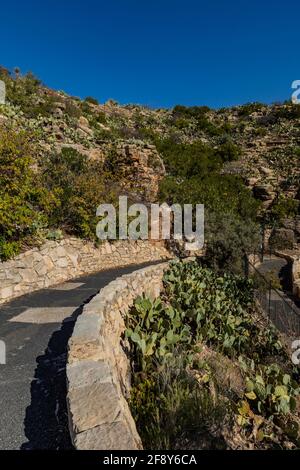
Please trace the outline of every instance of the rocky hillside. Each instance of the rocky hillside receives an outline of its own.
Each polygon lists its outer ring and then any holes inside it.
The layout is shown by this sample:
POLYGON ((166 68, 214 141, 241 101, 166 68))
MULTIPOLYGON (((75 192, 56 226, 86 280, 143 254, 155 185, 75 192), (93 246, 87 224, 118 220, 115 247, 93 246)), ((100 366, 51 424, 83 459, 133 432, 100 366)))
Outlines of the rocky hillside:
MULTIPOLYGON (((115 194, 126 193, 134 200, 153 201, 160 199, 180 202, 179 193, 187 198, 186 202, 203 202, 214 212, 228 204, 228 211, 245 219, 249 217, 267 225, 272 233, 273 238, 281 248, 296 248, 300 240, 299 197, 300 165, 300 107, 287 103, 268 106, 257 103, 217 110, 212 110, 204 106, 192 107, 176 106, 172 109, 151 109, 144 106, 132 105, 122 106, 112 100, 100 105, 94 98, 88 97, 83 100, 67 95, 63 92, 50 90, 31 74, 21 75, 18 70, 12 73, 1 67, 0 79, 6 82, 7 104, 0 107, 0 129, 19 134, 22 130, 29 137, 33 159, 29 167, 39 174, 50 170, 43 164, 50 155, 62 155, 70 150, 101 167, 101 174, 106 175, 102 193, 106 194, 113 189, 115 194), (253 217, 252 206, 257 214, 253 217)), ((0 235, 3 243, 22 240, 27 229, 12 235, 5 233, 4 224, 0 216, 0 235)), ((69 230, 68 217, 55 219, 52 214, 46 223, 47 228, 69 230)), ((41 185, 57 195, 56 175, 50 182, 41 181, 41 185)), ((39 202, 37 210, 46 212, 39 202)), ((2 169, 6 162, 2 157, 1 162, 2 169)))

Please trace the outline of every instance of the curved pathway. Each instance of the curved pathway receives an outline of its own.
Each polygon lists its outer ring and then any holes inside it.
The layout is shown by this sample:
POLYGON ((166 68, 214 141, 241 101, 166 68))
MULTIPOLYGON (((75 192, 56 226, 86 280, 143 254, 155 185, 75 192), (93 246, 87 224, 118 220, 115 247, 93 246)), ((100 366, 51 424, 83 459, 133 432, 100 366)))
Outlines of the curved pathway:
POLYGON ((72 332, 76 318, 81 313, 83 305, 103 287, 117 277, 147 264, 109 270, 72 280, 59 285, 23 296, 0 307, 0 339, 6 343, 6 364, 0 364, 0 449, 65 449, 72 448, 69 435, 66 405, 66 370, 67 344, 72 332))
POLYGON ((281 289, 277 290, 272 289, 270 293, 270 297, 266 294, 267 297, 263 299, 262 304, 263 308, 268 311, 268 315, 278 329, 286 334, 298 337, 300 333, 300 304, 299 299, 295 298, 292 292, 291 265, 286 259, 274 256, 265 256, 263 262, 255 268, 264 276, 271 274, 276 278, 276 276, 281 285, 281 289))

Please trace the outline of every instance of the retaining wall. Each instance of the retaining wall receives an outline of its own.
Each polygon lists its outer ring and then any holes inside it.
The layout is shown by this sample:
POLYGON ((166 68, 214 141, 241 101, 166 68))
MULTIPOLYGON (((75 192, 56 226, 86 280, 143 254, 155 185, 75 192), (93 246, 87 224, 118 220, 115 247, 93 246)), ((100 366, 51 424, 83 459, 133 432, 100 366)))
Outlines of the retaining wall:
POLYGON ((35 248, 21 254, 15 258, 6 262, 0 262, 0 304, 19 296, 33 291, 51 286, 82 275, 115 267, 136 264, 170 258, 170 254, 161 242, 141 241, 117 241, 113 243, 105 242, 97 249, 93 243, 74 238, 69 238, 61 241, 48 241, 40 247, 35 248))
POLYGON ((84 307, 83 312, 78 318, 72 336, 69 341, 69 348, 67 370, 68 393, 67 398, 69 417, 69 427, 74 446, 78 449, 101 450, 109 449, 111 450, 142 449, 142 444, 128 406, 127 401, 130 389, 130 364, 126 352, 130 346, 123 336, 125 329, 124 319, 135 298, 143 293, 153 298, 158 297, 162 286, 163 271, 168 267, 168 262, 134 271, 130 274, 124 275, 106 286, 84 307))

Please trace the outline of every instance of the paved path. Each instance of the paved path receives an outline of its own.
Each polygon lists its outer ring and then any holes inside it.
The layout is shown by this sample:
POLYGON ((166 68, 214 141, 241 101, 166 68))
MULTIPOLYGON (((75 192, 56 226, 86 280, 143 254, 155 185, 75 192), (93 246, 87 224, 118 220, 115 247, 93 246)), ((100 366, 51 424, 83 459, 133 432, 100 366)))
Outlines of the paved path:
POLYGON ((269 257, 265 256, 262 264, 257 268, 262 274, 271 273, 278 277, 282 285, 282 289, 285 291, 289 291, 292 290, 290 275, 288 262, 285 259, 273 256, 269 257))
POLYGON ((288 335, 296 336, 298 337, 300 333, 300 304, 299 299, 296 299, 292 292, 291 270, 291 266, 285 259, 273 256, 269 257, 264 257, 263 263, 257 267, 258 271, 265 276, 269 273, 278 278, 281 284, 280 292, 272 289, 270 296, 268 292, 265 295, 261 294, 260 302, 263 308, 267 311, 270 318, 277 328, 288 335))
POLYGON ((81 313, 83 304, 104 286, 118 276, 134 270, 137 266, 115 269, 79 278, 48 289, 41 290, 14 300, 0 307, 0 340, 5 341, 7 350, 6 364, 0 366, 0 449, 67 449, 72 447, 69 437, 66 408, 66 351, 68 339, 72 333, 76 317, 81 313))

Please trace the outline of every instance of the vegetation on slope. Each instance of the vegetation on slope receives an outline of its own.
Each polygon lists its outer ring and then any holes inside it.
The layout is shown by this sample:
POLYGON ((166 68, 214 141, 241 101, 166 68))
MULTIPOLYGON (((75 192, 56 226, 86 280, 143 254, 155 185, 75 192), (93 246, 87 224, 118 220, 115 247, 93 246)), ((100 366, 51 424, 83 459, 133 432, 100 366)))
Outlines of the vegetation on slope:
POLYGON ((164 289, 161 297, 152 302, 149 298, 138 298, 128 318, 126 335, 130 343, 132 356, 133 384, 130 403, 132 412, 145 447, 153 449, 203 448, 293 448, 300 445, 300 416, 296 411, 299 392, 299 372, 289 363, 289 359, 274 329, 257 314, 254 302, 252 281, 237 276, 226 274, 220 277, 211 270, 200 266, 196 262, 186 263, 174 262, 164 276, 164 289))
MULTIPOLYGON (((251 252, 257 245, 259 236, 258 224, 264 223, 271 228, 281 227, 286 219, 295 220, 299 214, 299 153, 300 132, 298 107, 290 103, 268 106, 258 103, 214 111, 205 106, 176 106, 171 110, 156 110, 134 105, 120 106, 112 100, 101 106, 93 96, 82 100, 48 89, 31 73, 22 75, 18 69, 11 73, 2 67, 0 71, 0 79, 6 81, 7 105, 0 107, 1 151, 1 171, 6 164, 6 147, 17 144, 20 149, 14 152, 17 165, 24 165, 22 188, 13 196, 9 191, 9 183, 3 182, 1 190, 19 208, 7 214, 7 208, 12 202, 2 202, 2 219, 11 218, 0 226, 0 257, 5 260, 43 237, 61 231, 90 239, 94 239, 95 211, 100 202, 112 202, 124 187, 125 176, 116 175, 119 161, 110 160, 109 153, 121 158, 113 150, 120 144, 140 143, 154 145, 163 159, 167 172, 160 184, 159 200, 170 203, 204 203, 206 210, 206 237, 213 266, 220 265, 221 269, 238 264, 244 252, 251 252), (104 159, 88 157, 94 149, 97 155, 104 154, 104 159), (79 168, 70 163, 72 159, 80 161, 79 168), (23 141, 20 135, 26 135, 28 142, 23 141), (226 233, 226 239, 221 237, 219 233, 226 233), (35 189, 39 194, 31 194, 35 189)), ((297 243, 300 232, 296 230, 290 244, 297 243)))

